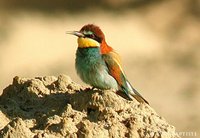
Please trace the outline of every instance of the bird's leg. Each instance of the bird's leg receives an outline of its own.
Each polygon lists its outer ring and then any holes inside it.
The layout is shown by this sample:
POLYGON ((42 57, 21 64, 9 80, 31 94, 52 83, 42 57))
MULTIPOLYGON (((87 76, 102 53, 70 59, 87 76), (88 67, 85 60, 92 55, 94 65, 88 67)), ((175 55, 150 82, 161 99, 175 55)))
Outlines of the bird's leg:
POLYGON ((88 91, 92 89, 90 88, 88 88, 88 87, 84 89, 84 91, 88 91))
POLYGON ((96 89, 95 88, 93 85, 91 89, 90 87, 84 89, 84 91, 88 91, 96 89))
POLYGON ((94 90, 95 88, 96 87, 92 86, 91 90, 94 90))

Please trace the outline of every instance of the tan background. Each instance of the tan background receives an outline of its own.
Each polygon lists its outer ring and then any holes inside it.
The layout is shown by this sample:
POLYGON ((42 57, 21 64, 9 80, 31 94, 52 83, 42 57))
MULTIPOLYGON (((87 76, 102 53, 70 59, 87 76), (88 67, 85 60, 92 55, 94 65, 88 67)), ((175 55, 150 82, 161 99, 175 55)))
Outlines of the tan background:
POLYGON ((29 77, 64 74, 68 75, 76 82, 83 84, 76 74, 74 62, 77 45, 75 37, 65 34, 65 31, 78 30, 84 25, 88 23, 93 23, 100 26, 106 35, 107 42, 119 52, 122 58, 124 69, 128 78, 133 85, 150 103, 153 108, 171 124, 176 126, 178 132, 196 132, 197 136, 199 135, 200 119, 200 110, 199 106, 200 102, 200 42, 200 2, 196 0, 186 1, 172 0, 159 2, 155 0, 153 2, 121 1, 116 2, 112 0, 102 2, 99 6, 95 6, 94 2, 87 1, 88 6, 83 5, 78 0, 71 3, 60 0, 55 5, 53 2, 47 3, 43 2, 21 3, 14 0, 11 2, 1 1, 0 16, 0 93, 11 83, 14 76, 29 77))

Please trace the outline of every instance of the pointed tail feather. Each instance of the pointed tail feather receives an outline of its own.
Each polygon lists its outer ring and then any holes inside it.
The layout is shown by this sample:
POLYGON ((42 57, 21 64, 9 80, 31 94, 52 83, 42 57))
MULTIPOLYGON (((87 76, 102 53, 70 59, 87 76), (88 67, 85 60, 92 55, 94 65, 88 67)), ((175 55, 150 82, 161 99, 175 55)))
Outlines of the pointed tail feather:
MULTIPOLYGON (((130 85, 134 93, 132 94, 131 92, 131 94, 137 101, 141 103, 141 102, 145 102, 145 103, 149 104, 147 100, 143 98, 143 96, 135 89, 130 85)), ((128 83, 130 84, 129 81, 128 83)))
POLYGON ((125 92, 126 96, 130 99, 131 99, 132 101, 133 97, 140 103, 144 103, 149 104, 147 100, 143 98, 141 94, 134 89, 128 81, 127 80, 127 84, 128 88, 121 87, 123 92, 125 92))
POLYGON ((149 104, 148 101, 141 96, 139 95, 132 95, 138 102, 143 103, 149 104))

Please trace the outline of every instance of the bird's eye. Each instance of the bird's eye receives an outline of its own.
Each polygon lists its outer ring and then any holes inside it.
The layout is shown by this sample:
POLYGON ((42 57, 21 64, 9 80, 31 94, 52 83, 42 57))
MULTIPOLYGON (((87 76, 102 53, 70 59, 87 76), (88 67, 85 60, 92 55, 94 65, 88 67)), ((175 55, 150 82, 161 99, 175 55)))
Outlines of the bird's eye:
POLYGON ((94 39, 95 37, 95 35, 93 34, 85 34, 85 38, 86 37, 94 39))
POLYGON ((88 37, 93 39, 94 37, 95 39, 95 35, 94 34, 90 34, 89 36, 88 34, 88 37))
POLYGON ((94 38, 95 38, 95 35, 93 33, 91 37, 94 38))

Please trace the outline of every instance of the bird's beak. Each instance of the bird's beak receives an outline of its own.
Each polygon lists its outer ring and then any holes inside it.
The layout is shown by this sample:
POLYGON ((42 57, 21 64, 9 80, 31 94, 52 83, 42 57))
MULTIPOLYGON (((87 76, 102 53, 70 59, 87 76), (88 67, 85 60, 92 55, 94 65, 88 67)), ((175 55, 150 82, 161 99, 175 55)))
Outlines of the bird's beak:
POLYGON ((66 31, 66 34, 69 34, 74 35, 78 37, 84 37, 84 34, 78 31, 66 31))

